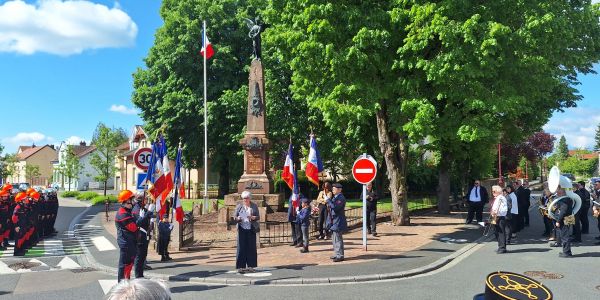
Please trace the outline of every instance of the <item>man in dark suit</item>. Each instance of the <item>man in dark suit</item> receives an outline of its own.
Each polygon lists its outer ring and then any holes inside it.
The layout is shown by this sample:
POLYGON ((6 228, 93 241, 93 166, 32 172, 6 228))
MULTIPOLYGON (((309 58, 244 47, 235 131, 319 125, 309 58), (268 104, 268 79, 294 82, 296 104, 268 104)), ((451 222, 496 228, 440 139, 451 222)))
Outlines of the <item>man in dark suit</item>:
POLYGON ((530 196, 531 192, 528 188, 526 189, 517 179, 514 183, 515 194, 517 198, 518 208, 519 213, 518 214, 516 222, 517 231, 521 231, 525 227, 528 222, 528 209, 530 205, 530 196))
POLYGON ((485 187, 481 186, 480 180, 475 180, 473 185, 466 196, 469 204, 468 214, 465 224, 470 224, 473 220, 474 215, 478 223, 482 226, 484 225, 483 220, 483 208, 485 204, 489 201, 488 193, 485 187))

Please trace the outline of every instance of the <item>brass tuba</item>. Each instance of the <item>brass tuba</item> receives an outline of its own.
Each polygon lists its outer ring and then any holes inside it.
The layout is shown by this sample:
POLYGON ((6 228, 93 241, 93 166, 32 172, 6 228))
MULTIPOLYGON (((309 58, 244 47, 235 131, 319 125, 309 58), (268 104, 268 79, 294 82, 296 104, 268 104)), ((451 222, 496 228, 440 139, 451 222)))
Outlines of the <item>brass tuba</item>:
POLYGON ((552 201, 550 203, 547 210, 549 217, 555 220, 559 220, 558 219, 554 212, 556 204, 562 199, 567 197, 573 200, 574 203, 572 211, 572 216, 565 216, 567 217, 574 218, 574 215, 578 212, 582 205, 582 201, 580 197, 572 191, 572 183, 570 179, 566 177, 561 175, 558 167, 554 166, 550 171, 548 179, 548 187, 551 193, 555 193, 559 186, 564 190, 565 190, 566 196, 557 197, 552 201))

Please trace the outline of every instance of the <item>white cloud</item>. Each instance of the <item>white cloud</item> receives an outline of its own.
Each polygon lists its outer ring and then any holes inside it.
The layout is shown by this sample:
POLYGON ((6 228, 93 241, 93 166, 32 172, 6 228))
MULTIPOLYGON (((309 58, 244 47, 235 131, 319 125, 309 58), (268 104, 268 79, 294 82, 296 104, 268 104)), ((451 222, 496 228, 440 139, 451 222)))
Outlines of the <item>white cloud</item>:
POLYGON ((70 136, 64 140, 65 144, 70 145, 79 145, 81 141, 82 142, 89 142, 85 139, 77 136, 70 136))
POLYGON ((33 54, 37 52, 43 52, 60 55, 69 55, 81 53, 85 50, 92 49, 133 46, 137 34, 138 28, 129 15, 122 11, 118 5, 112 8, 88 1, 58 0, 41 0, 35 3, 26 3, 21 0, 12 0, 0 5, 0 52, 12 52, 22 54, 33 54))
POLYGON ((15 152, 19 146, 30 146, 33 144, 37 145, 54 144, 55 139, 38 132, 21 132, 11 137, 3 138, 1 142, 6 148, 4 152, 8 153, 15 152))
POLYGON ((565 136, 568 145, 570 149, 581 148, 590 149, 593 147, 595 140, 595 133, 597 128, 600 123, 600 108, 596 107, 578 107, 566 109, 564 113, 556 113, 544 127, 545 131, 553 135, 559 140, 561 135, 565 136))
POLYGON ((118 105, 112 104, 109 110, 113 112, 116 112, 124 114, 136 114, 139 112, 134 108, 129 108, 124 105, 118 105))

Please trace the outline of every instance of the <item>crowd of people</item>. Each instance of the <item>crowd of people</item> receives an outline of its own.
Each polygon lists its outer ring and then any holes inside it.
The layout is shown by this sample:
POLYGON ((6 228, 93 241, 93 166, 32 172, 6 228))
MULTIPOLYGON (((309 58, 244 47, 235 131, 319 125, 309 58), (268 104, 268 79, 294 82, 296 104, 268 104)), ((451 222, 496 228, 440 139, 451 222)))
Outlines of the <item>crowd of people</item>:
POLYGON ((4 251, 10 246, 14 246, 14 256, 24 256, 28 250, 37 245, 39 241, 47 237, 56 235, 57 232, 54 227, 58 211, 59 205, 58 198, 55 190, 39 188, 35 189, 22 186, 18 189, 14 189, 10 183, 3 185, 0 191, 0 250, 4 251), (9 240, 14 240, 13 244, 9 244, 9 240))
MULTIPOLYGON (((591 193, 586 189, 584 181, 580 181, 574 187, 574 192, 581 200, 581 205, 579 210, 575 212, 575 200, 568 196, 566 189, 559 185, 553 194, 546 185, 539 201, 539 208, 543 218, 544 228, 542 236, 547 237, 551 247, 563 247, 559 257, 572 257, 571 244, 582 242, 582 234, 589 234, 589 222, 588 215, 592 206, 593 216, 597 218, 599 231, 600 229, 600 203, 595 202, 600 196, 600 181, 594 182, 591 193), (554 198, 557 202, 547 211, 554 198)), ((513 243, 517 233, 529 225, 530 192, 527 182, 520 184, 516 181, 513 186, 509 185, 503 188, 498 185, 492 186, 493 201, 490 211, 492 223, 494 227, 498 245, 497 253, 507 253, 506 245, 513 243)), ((600 240, 600 235, 595 239, 600 240)), ((595 244, 600 245, 599 240, 595 244)))

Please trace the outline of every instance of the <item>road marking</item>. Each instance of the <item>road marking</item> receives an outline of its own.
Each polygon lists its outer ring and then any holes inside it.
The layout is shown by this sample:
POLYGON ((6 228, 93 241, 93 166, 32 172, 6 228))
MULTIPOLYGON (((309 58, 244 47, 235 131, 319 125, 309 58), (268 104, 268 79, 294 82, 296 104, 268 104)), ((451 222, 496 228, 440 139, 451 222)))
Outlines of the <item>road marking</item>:
POLYGON ((91 239, 97 249, 102 252, 103 251, 115 250, 116 248, 106 237, 102 236, 96 236, 98 237, 94 237, 91 239))
POLYGON ((371 174, 375 171, 374 170, 369 168, 370 169, 356 169, 355 173, 360 174, 371 174))
POLYGON ((4 262, 0 261, 0 274, 12 274, 16 273, 16 271, 8 267, 4 262))
POLYGON ((62 269, 76 269, 81 268, 81 266, 69 257, 64 257, 57 265, 57 267, 59 267, 62 269))
POLYGON ((98 280, 98 282, 102 289, 104 294, 106 295, 112 288, 113 287, 117 284, 117 280, 116 279, 112 279, 110 280, 98 280))
POLYGON ((52 239, 47 239, 49 240, 44 240, 40 243, 43 245, 44 249, 45 255, 64 256, 65 254, 63 246, 63 242, 62 240, 52 239))

